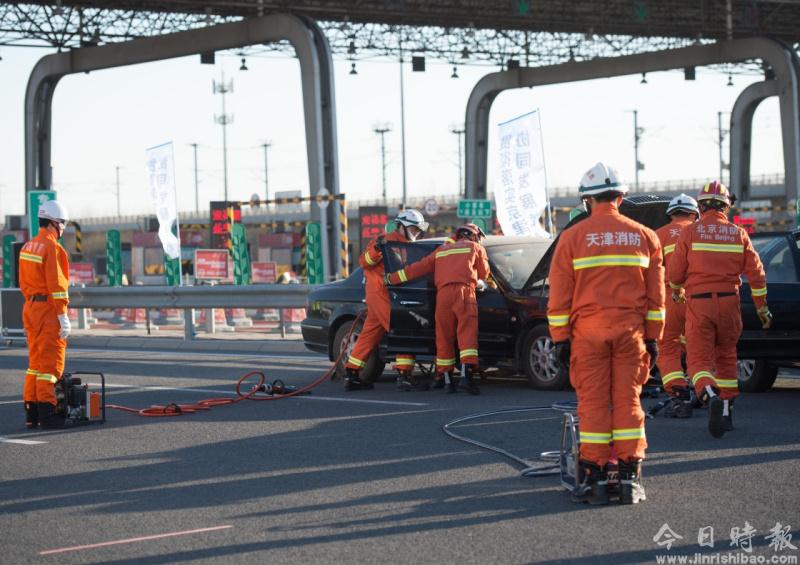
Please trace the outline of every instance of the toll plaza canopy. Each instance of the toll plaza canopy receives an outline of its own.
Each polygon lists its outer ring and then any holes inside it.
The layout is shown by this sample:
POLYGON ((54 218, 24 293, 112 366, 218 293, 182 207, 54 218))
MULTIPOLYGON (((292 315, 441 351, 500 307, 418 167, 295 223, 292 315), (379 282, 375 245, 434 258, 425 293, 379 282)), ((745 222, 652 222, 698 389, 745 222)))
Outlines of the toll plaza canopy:
POLYGON ((764 35, 794 43, 800 36, 800 3, 796 0, 458 0, 324 0, 302 1, 234 0, 89 0, 80 1, 61 1, 14 3, 18 6, 29 5, 53 6, 63 10, 78 8, 84 9, 185 14, 196 14, 217 18, 253 17, 273 13, 290 13, 307 16, 320 21, 329 21, 404 25, 540 31, 549 32, 622 35, 645 37, 673 37, 711 39, 727 39, 746 36, 764 35))

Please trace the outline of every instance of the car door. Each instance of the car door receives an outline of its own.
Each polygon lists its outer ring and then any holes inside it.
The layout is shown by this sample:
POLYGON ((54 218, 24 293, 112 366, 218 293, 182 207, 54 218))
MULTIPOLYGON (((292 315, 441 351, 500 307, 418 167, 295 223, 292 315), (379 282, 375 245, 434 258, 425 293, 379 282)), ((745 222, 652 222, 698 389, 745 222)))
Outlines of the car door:
POLYGON ((789 233, 753 237, 753 242, 761 258, 765 270, 767 282, 767 302, 774 317, 772 327, 768 330, 762 330, 751 294, 749 282, 744 276, 741 290, 742 315, 744 328, 738 349, 740 356, 751 358, 784 357, 797 358, 800 354, 795 350, 800 333, 800 232, 796 231, 789 233))
MULTIPOLYGON (((388 289, 391 306, 390 328, 386 339, 386 354, 390 356, 402 353, 431 357, 435 355, 435 301, 436 293, 432 274, 400 285, 391 285, 388 289)), ((423 258, 435 250, 442 243, 439 241, 423 241, 414 243, 387 242, 385 246, 384 261, 386 272, 394 272, 423 258)))

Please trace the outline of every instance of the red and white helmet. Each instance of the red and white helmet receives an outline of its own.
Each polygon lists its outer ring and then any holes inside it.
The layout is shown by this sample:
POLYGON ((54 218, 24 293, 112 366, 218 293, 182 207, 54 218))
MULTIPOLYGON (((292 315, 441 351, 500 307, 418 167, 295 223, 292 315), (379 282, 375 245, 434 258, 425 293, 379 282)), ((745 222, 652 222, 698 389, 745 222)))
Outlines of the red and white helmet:
POLYGON ((480 227, 473 223, 468 223, 459 227, 456 231, 456 239, 459 239, 465 235, 464 232, 475 237, 477 240, 486 236, 486 235, 480 227))
POLYGON ((698 202, 710 201, 715 200, 723 203, 728 206, 732 205, 730 193, 725 185, 716 180, 713 180, 705 185, 700 191, 697 198, 698 202))

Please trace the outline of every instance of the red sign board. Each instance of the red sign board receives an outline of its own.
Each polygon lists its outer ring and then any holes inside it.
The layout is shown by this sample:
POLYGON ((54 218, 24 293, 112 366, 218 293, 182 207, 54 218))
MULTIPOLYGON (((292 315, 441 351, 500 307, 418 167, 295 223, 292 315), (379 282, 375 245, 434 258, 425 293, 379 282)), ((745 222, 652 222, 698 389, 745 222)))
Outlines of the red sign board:
POLYGON ((223 280, 228 278, 229 270, 229 254, 227 250, 195 249, 194 269, 195 279, 212 280, 223 280))
POLYGON ((369 241, 384 231, 384 228, 389 219, 387 207, 359 207, 359 233, 362 252, 369 241))
POLYGON ((749 217, 743 217, 736 214, 733 218, 733 223, 745 229, 748 234, 756 233, 756 225, 755 218, 749 217))
POLYGON ((277 278, 277 264, 274 262, 251 262, 251 281, 254 283, 274 283, 277 278))
POLYGON ((73 284, 91 284, 95 282, 94 276, 93 265, 90 263, 72 262, 69 267, 70 282, 73 284))
POLYGON ((241 223, 241 204, 237 202, 210 201, 211 223, 211 247, 218 249, 227 249, 229 246, 232 223, 241 223))

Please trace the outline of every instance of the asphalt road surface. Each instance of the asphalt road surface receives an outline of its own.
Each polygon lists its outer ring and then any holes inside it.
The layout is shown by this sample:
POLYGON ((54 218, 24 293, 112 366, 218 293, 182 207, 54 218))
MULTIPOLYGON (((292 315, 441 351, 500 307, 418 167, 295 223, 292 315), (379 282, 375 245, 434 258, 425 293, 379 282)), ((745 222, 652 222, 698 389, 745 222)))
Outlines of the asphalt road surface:
MULTIPOLYGON (((107 423, 51 432, 25 432, 20 398, 26 359, 24 349, 0 349, 0 563, 304 563, 657 563, 660 557, 748 555, 797 563, 800 551, 800 527, 800 381, 780 378, 772 392, 742 396, 736 407, 736 430, 718 441, 708 436, 705 413, 697 410, 692 420, 652 419, 646 424, 650 448, 644 471, 647 501, 635 506, 590 507, 573 504, 556 477, 522 478, 519 466, 497 454, 451 439, 442 432, 443 424, 469 414, 521 406, 544 406, 574 397, 571 392, 547 393, 530 390, 523 382, 483 382, 481 395, 396 391, 388 372, 374 391, 344 392, 340 383, 324 382, 311 396, 265 402, 245 401, 181 417, 149 418, 110 409, 107 423)), ((68 354, 68 370, 104 371, 109 385, 108 402, 134 407, 232 396, 237 377, 256 368, 296 386, 310 383, 330 366, 326 360, 312 355, 250 356, 75 350, 68 354)), ((540 452, 558 449, 561 414, 548 410, 501 414, 459 424, 455 431, 535 462, 540 452)))

